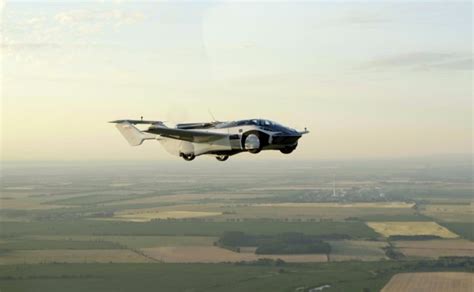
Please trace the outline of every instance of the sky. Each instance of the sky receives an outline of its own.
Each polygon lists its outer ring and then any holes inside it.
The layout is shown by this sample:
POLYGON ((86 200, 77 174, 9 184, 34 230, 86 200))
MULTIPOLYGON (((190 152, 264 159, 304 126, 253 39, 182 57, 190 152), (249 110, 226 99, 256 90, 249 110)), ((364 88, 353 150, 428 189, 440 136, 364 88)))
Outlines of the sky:
POLYGON ((466 153, 472 153, 472 2, 392 1, 308 1, 300 2, 170 1, 154 2, 106 1, 14 1, 2 2, 1 75, 1 160, 109 160, 174 159, 155 140, 138 147, 130 147, 108 120, 143 117, 147 119, 162 120, 170 123, 208 121, 212 119, 209 112, 219 121, 251 118, 265 118, 299 129, 307 128, 312 132, 302 138, 296 151, 287 157, 278 153, 242 154, 240 159, 330 159, 388 158, 466 153))

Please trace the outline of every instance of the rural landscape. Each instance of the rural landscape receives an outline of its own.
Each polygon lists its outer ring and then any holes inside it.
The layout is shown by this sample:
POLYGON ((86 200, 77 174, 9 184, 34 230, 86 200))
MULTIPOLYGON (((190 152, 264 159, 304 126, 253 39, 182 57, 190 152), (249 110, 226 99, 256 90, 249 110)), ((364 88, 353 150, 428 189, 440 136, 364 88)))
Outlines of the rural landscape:
POLYGON ((437 292, 474 292, 473 1, 424 1, 230 0, 141 1, 127 0, 48 0, 42 1, 0 0, 1 20, 0 73, 0 292, 437 292))
POLYGON ((0 291, 144 291, 153 286, 158 291, 396 291, 413 289, 417 291, 469 291, 473 286, 474 252, 474 215, 471 156, 361 161, 234 161, 224 164, 204 159, 200 163, 170 162, 7 162, 2 165, 0 245, 0 291), (428 282, 430 287, 419 286, 428 282))

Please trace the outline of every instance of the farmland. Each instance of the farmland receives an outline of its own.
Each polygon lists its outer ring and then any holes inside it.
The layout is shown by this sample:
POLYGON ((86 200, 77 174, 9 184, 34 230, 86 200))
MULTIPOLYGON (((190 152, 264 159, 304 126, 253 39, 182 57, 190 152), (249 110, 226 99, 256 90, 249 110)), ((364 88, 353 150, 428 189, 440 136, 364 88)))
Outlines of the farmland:
POLYGON ((346 240, 341 241, 331 241, 330 244, 331 246, 330 261, 343 261, 352 260, 371 261, 375 261, 379 260, 386 259, 385 253, 383 248, 387 246, 387 242, 373 241, 364 241, 346 240))
POLYGON ((423 291, 428 291, 441 292, 445 291, 460 292, 471 292, 474 284, 474 273, 468 273, 439 272, 437 273, 404 273, 395 275, 390 281, 382 290, 382 292, 389 292, 404 291, 408 292, 423 291))
POLYGON ((474 240, 474 223, 471 219, 470 221, 462 222, 456 222, 442 223, 442 225, 446 227, 465 238, 470 240, 474 240))
POLYGON ((122 249, 74 250, 69 249, 63 250, 56 249, 54 250, 22 250, 10 252, 2 256, 2 265, 17 264, 27 264, 50 263, 138 263, 153 262, 153 260, 129 250, 122 249))
POLYGON ((434 222, 369 222, 366 224, 377 232, 386 237, 397 235, 405 235, 409 236, 424 235, 430 235, 437 236, 443 238, 455 238, 459 236, 442 226, 441 226, 434 222))
POLYGON ((110 235, 106 236, 84 235, 41 235, 37 236, 31 236, 24 238, 24 240, 33 241, 37 239, 46 241, 50 240, 90 242, 110 242, 130 248, 154 247, 157 246, 186 246, 190 245, 195 246, 211 246, 217 239, 217 237, 205 236, 116 236, 110 235))
POLYGON ((280 259, 286 262, 326 262, 328 257, 324 254, 312 254, 290 255, 257 255, 252 252, 236 252, 214 246, 195 246, 175 247, 170 246, 166 247, 146 248, 141 250, 149 257, 167 263, 215 263, 230 262, 253 261, 260 259, 271 259, 275 260, 280 259))
POLYGON ((35 235, 134 235, 149 236, 153 235, 200 236, 217 236, 226 231, 244 231, 253 234, 273 234, 287 232, 299 232, 307 234, 344 234, 351 237, 358 238, 364 238, 377 237, 376 233, 362 222, 288 222, 253 220, 233 222, 179 221, 169 220, 146 222, 121 222, 94 220, 78 220, 80 221, 26 222, 0 222, 3 235, 8 236, 35 235))
POLYGON ((22 238, 17 238, 0 243, 0 249, 9 250, 37 250, 60 249, 73 249, 77 250, 84 249, 113 249, 122 248, 121 245, 117 244, 113 242, 101 240, 82 240, 62 239, 56 239, 46 240, 42 239, 22 238))
POLYGON ((256 289, 260 291, 293 291, 301 286, 306 290, 324 285, 330 285, 333 291, 380 291, 393 275, 403 271, 430 271, 437 268, 438 264, 448 271, 459 271, 466 262, 406 262, 385 261, 381 262, 350 262, 328 263, 294 264, 286 264, 278 266, 271 262, 266 262, 246 264, 222 264, 124 263, 51 264, 19 265, 0 265, 0 290, 5 291, 30 291, 34 286, 34 291, 115 291, 119 288, 125 291, 148 291, 150 287, 158 287, 166 291, 183 291, 187 290, 204 291, 252 291, 256 289))
POLYGON ((470 222, 474 216, 474 205, 471 203, 466 203, 464 204, 429 204, 422 207, 422 213, 426 215, 440 220, 446 222, 460 222, 465 221, 470 222))
POLYGON ((426 179, 426 169, 412 166, 404 162, 378 165, 341 162, 333 169, 334 162, 304 162, 289 165, 285 163, 253 164, 251 170, 237 162, 231 169, 225 164, 182 165, 168 164, 164 167, 146 163, 100 165, 7 165, 3 178, 0 215, 0 290, 5 291, 29 291, 28 287, 35 287, 37 291, 73 291, 71 287, 93 291, 115 291, 114 286, 126 289, 158 284, 168 291, 194 290, 199 291, 294 291, 299 288, 303 291, 330 284, 330 291, 379 291, 394 274, 415 271, 472 271, 472 223, 469 219, 471 203, 467 191, 469 176, 449 178, 442 165, 426 179), (248 239, 256 240, 254 244, 225 246, 221 240, 224 234, 241 232, 248 239), (334 190, 334 171, 339 177, 334 190), (452 192, 449 201, 442 194, 452 192), (189 287, 183 277, 193 284, 189 287))
POLYGON ((140 209, 140 211, 136 211, 132 212, 126 210, 116 214, 113 218, 106 218, 109 220, 114 220, 136 222, 145 222, 150 221, 156 219, 176 219, 197 218, 218 216, 222 214, 219 212, 210 212, 188 211, 159 211, 147 209, 140 209))
POLYGON ((450 240, 439 240, 417 241, 397 241, 393 243, 404 255, 413 257, 417 257, 436 258, 444 256, 467 256, 474 257, 474 243, 470 241, 459 239, 454 239, 450 240))

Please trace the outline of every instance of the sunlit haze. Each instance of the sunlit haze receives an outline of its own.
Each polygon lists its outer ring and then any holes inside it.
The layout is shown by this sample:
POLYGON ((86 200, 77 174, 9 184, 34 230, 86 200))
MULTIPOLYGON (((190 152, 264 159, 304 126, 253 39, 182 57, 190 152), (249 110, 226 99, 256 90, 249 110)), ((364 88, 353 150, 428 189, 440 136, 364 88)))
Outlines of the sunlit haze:
POLYGON ((219 121, 253 118, 266 118, 301 130, 306 126, 311 133, 303 137, 297 150, 289 156, 268 152, 256 156, 242 155, 240 159, 310 159, 400 157, 441 154, 472 153, 472 2, 445 3, 396 1, 351 2, 240 3, 230 2, 133 3, 123 2, 11 2, 3 5, 2 38, 2 160, 173 159, 157 142, 148 142, 141 147, 130 147, 108 120, 143 117, 171 122, 198 122, 212 120, 210 113, 219 121))

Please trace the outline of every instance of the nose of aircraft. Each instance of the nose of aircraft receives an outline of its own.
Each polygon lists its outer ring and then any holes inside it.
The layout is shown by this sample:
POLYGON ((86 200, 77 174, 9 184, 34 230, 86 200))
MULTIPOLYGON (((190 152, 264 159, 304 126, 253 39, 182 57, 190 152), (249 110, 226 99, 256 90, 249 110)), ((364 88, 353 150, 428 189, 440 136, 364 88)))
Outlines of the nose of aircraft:
POLYGON ((301 135, 297 130, 287 127, 285 127, 286 133, 286 134, 294 136, 301 136, 301 135))

